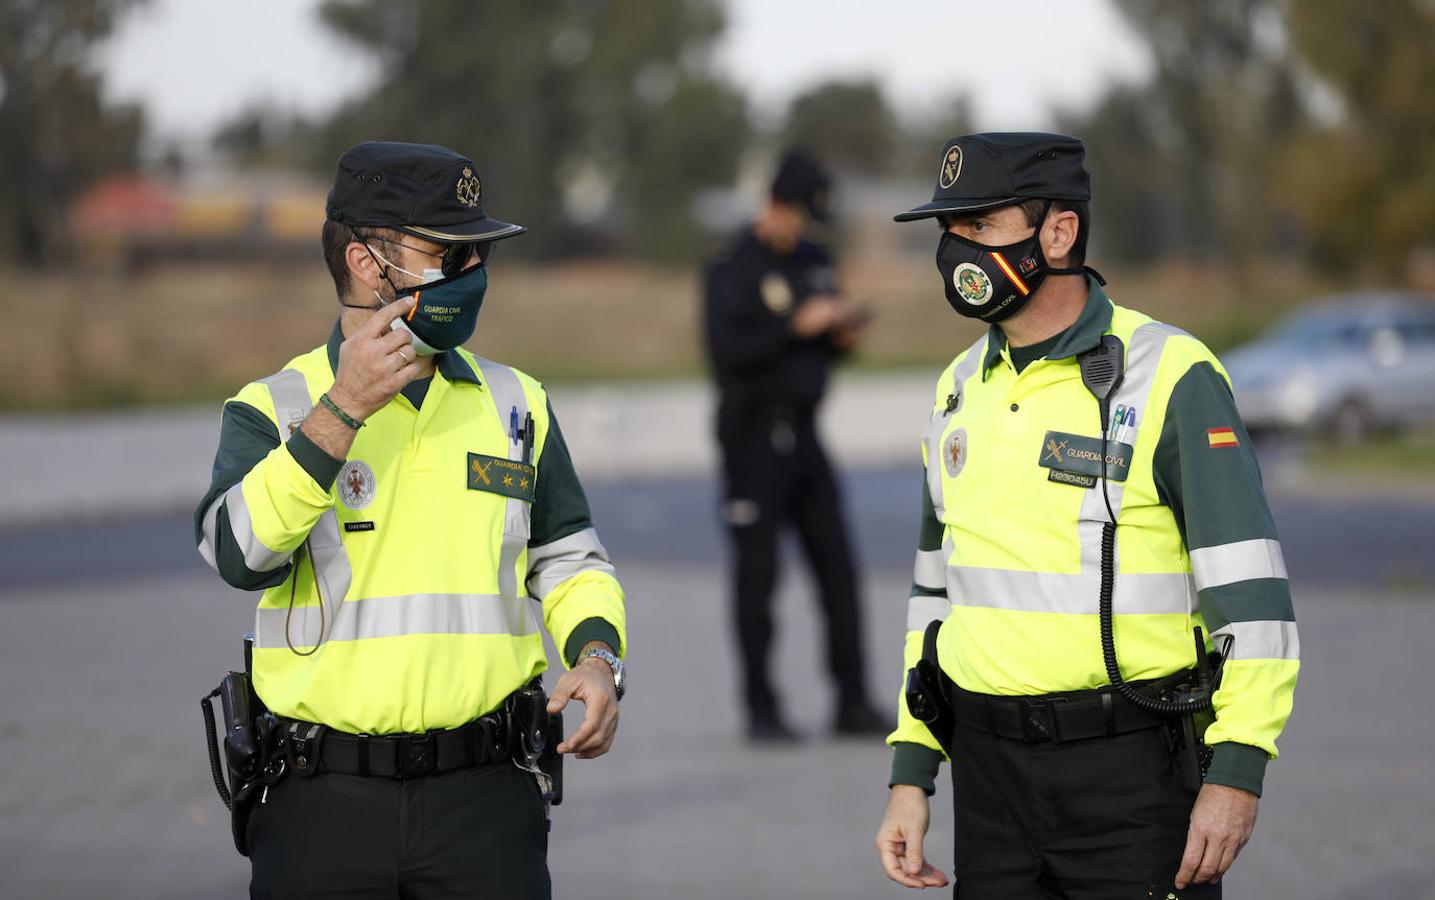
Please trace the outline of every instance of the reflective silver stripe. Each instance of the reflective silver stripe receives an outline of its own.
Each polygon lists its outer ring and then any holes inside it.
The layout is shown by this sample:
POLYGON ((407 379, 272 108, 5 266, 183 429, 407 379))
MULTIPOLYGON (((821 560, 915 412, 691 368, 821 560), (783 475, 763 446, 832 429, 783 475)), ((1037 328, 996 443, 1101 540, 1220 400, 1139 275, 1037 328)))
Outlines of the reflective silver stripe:
POLYGON ((529 548, 527 585, 532 596, 541 600, 569 578, 585 572, 602 572, 611 575, 615 574, 607 553, 597 536, 596 530, 590 527, 558 540, 539 546, 529 548))
MULTIPOLYGON (((1110 408, 1113 415, 1118 406, 1133 407, 1137 410, 1137 430, 1152 424, 1159 431, 1160 423, 1151 423, 1144 419, 1165 343, 1169 337, 1185 332, 1160 322, 1149 322, 1135 329, 1126 348, 1124 379, 1111 399, 1110 408)), ((1085 491, 1078 524, 1083 572, 1099 572, 1101 555, 1101 536, 1104 523, 1110 521, 1110 514, 1114 514, 1119 522, 1124 494, 1124 482, 1110 480, 1106 487, 1111 509, 1108 513, 1101 483, 1085 491)))
POLYGON ((951 605, 945 597, 914 595, 909 600, 907 618, 907 631, 924 631, 932 620, 945 620, 951 612, 951 605))
MULTIPOLYGON (((948 598, 953 606, 992 608, 1029 612, 1097 615, 1100 580, 1099 572, 1069 574, 953 566, 948 569, 948 598)), ((1186 614, 1195 607, 1195 590, 1190 576, 1183 573, 1125 573, 1116 578, 1112 605, 1117 614, 1186 614)))
MULTIPOLYGON (((523 636, 535 633, 536 627, 526 600, 489 594, 416 594, 394 597, 379 597, 343 602, 338 611, 327 623, 327 635, 320 635, 321 614, 317 606, 294 607, 289 623, 288 639, 296 647, 314 647, 322 640, 331 642, 426 634, 468 635, 483 634, 523 636)), ((286 609, 261 607, 256 618, 256 646, 266 648, 286 648, 286 609)))
MULTIPOLYGON (((479 357, 475 357, 494 402, 500 423, 508 437, 509 460, 523 462, 524 447, 522 440, 514 440, 514 434, 510 427, 512 410, 517 409, 517 421, 521 427, 529 410, 526 395, 517 374, 510 367, 479 357)), ((514 599, 520 595, 516 570, 517 562, 531 535, 531 507, 529 503, 515 498, 506 498, 504 531, 500 554, 498 579, 501 596, 514 599)))
POLYGON ((1232 641, 1228 659, 1275 659, 1298 660, 1300 656, 1298 630, 1295 622, 1285 621, 1262 620, 1256 621, 1232 622, 1212 632, 1212 637, 1230 636, 1232 641))
MULTIPOLYGON (((337 514, 331 505, 318 519, 306 539, 307 546, 325 616, 331 627, 337 618, 352 581, 352 571, 342 539, 337 514)), ((297 370, 285 369, 260 381, 268 387, 275 407, 281 443, 286 442, 313 409, 305 376, 297 370)), ((303 632, 307 636, 305 646, 315 646, 322 637, 318 635, 319 616, 317 608, 303 607, 313 612, 313 633, 303 632)), ((266 610, 257 611, 256 634, 266 610)), ((299 647, 299 638, 291 634, 291 640, 299 647)), ((297 607, 294 615, 297 622, 300 615, 297 607)), ((282 632, 278 646, 284 646, 282 632)), ((291 577, 298 578, 297 570, 291 577)))
MULTIPOLYGON (((945 512, 943 482, 942 439, 951 414, 943 409, 935 409, 924 433, 924 441, 927 447, 927 462, 926 471, 929 490, 937 519, 941 522, 945 512)), ((985 356, 987 335, 983 335, 968 350, 965 357, 952 371, 952 394, 960 396, 964 388, 965 381, 978 371, 985 356)))
MULTIPOLYGON (((240 483, 234 485, 214 501, 206 512, 202 525, 202 540, 198 552, 211 567, 217 568, 217 519, 220 508, 224 508, 228 517, 231 531, 249 569, 256 572, 271 571, 291 560, 293 553, 275 551, 264 544, 254 533, 251 516, 240 483)), ((284 443, 312 409, 304 376, 296 370, 286 369, 258 381, 267 386, 274 402, 280 442, 284 443)), ((334 517, 332 510, 325 515, 334 517)), ((337 532, 337 518, 333 530, 337 532)))
POLYGON ((274 404, 280 440, 283 444, 313 408, 304 374, 295 369, 284 369, 257 382, 267 386, 274 404))
POLYGON ((224 504, 232 533, 249 569, 255 572, 266 572, 278 568, 291 558, 292 552, 275 551, 264 544, 254 533, 252 521, 242 490, 242 482, 232 486, 220 499, 224 504))
POLYGON ((914 583, 921 587, 933 590, 944 590, 946 586, 946 568, 947 556, 940 550, 933 550, 927 551, 919 550, 916 554, 914 565, 913 577, 914 583))
POLYGON ((1255 539, 1190 550, 1189 554, 1196 584, 1199 590, 1255 579, 1270 578, 1284 579, 1288 577, 1280 543, 1271 539, 1255 539))

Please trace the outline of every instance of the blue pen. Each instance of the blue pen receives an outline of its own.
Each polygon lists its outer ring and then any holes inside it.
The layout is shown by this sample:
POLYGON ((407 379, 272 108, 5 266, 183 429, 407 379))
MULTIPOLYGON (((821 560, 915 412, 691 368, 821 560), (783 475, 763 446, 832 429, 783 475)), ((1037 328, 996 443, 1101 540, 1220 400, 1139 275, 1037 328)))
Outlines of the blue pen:
POLYGON ((512 442, 517 443, 519 439, 518 436, 518 411, 516 405, 511 408, 510 419, 510 433, 512 442))
POLYGON ((1123 416, 1127 408, 1125 404, 1121 404, 1116 407, 1115 413, 1108 429, 1108 438, 1115 440, 1123 421, 1123 416))

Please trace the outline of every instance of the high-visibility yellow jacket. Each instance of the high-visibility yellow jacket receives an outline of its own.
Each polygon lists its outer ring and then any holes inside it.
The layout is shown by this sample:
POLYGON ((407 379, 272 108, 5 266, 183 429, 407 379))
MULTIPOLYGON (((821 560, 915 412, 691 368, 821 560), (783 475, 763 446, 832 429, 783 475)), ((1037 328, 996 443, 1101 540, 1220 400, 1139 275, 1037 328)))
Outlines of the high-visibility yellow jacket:
MULTIPOLYGON (((1112 303, 1092 280, 1084 311, 1047 354, 1019 371, 999 329, 994 328, 948 366, 938 384, 922 452, 926 471, 923 525, 909 603, 905 663, 908 668, 920 657, 922 633, 932 619, 944 619, 937 644, 942 668, 964 690, 997 695, 1035 695, 1108 686, 1099 639, 1098 612, 1101 531, 1108 517, 1100 479, 1100 421, 1097 402, 1081 380, 1076 356, 1114 333, 1125 347, 1125 376, 1112 401, 1107 491, 1116 519, 1115 633, 1122 675, 1131 681, 1164 677, 1195 665, 1192 627, 1202 626, 1212 644, 1229 649, 1221 686, 1214 696, 1216 719, 1204 736, 1216 751, 1207 780, 1260 792, 1264 771, 1288 716, 1299 667, 1298 642, 1285 566, 1248 437, 1236 411, 1224 370, 1205 346, 1184 332, 1112 303)), ((928 730, 899 703, 892 782, 930 786, 942 756, 928 730)))
POLYGON ((225 404, 212 486, 195 516, 199 552, 231 586, 264 590, 255 617, 254 688, 273 712, 350 732, 378 734, 453 728, 487 713, 547 666, 537 611, 569 665, 587 640, 604 640, 623 653, 624 596, 589 518, 587 504, 544 390, 528 375, 459 350, 442 355, 425 392, 408 389, 366 420, 345 461, 329 457, 296 428, 333 381, 342 334, 336 326, 328 344, 296 358, 274 376, 251 383, 225 404), (516 438, 530 412, 535 429, 531 444, 516 438))

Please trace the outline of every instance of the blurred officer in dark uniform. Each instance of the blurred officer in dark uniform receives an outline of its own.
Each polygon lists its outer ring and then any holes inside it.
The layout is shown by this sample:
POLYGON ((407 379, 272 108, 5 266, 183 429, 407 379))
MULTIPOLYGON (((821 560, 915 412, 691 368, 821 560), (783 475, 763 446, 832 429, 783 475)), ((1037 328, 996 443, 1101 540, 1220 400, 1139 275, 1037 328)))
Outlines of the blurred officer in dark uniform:
POLYGON ((889 724, 867 701, 859 626, 856 570, 832 468, 816 434, 815 417, 832 363, 853 348, 868 316, 841 298, 828 251, 804 237, 814 225, 828 222, 831 180, 827 172, 808 156, 793 151, 782 159, 764 210, 705 271, 705 339, 720 394, 717 429, 724 460, 725 516, 735 551, 734 606, 751 740, 781 743, 799 738, 785 721, 767 668, 774 631, 770 606, 777 577, 779 527, 794 525, 818 582, 826 623, 828 666, 838 688, 834 731, 844 734, 879 734, 889 724))

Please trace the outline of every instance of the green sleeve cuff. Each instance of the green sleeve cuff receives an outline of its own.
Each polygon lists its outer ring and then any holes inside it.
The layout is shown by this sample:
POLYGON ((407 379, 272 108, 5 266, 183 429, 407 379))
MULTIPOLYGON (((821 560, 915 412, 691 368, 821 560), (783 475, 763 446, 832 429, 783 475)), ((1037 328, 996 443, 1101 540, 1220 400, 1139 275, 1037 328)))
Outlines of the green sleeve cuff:
POLYGON ((929 795, 934 794, 936 777, 944 757, 940 751, 919 744, 907 742, 898 742, 893 745, 893 755, 889 787, 898 784, 914 785, 920 787, 929 795))
POLYGON ((599 617, 591 617, 580 622, 573 630, 565 643, 563 654, 570 668, 576 664, 578 655, 584 646, 593 641, 601 641, 608 644, 615 654, 622 655, 622 645, 616 628, 606 620, 599 617))
POLYGON ((336 459, 313 443, 301 429, 294 432, 286 443, 287 448, 292 456, 324 491, 331 490, 344 461, 336 459))
POLYGON ((1233 742, 1224 742, 1214 745, 1212 762, 1205 778, 1205 782, 1239 788, 1260 796, 1262 792, 1263 780, 1269 758, 1266 752, 1260 748, 1233 742))

